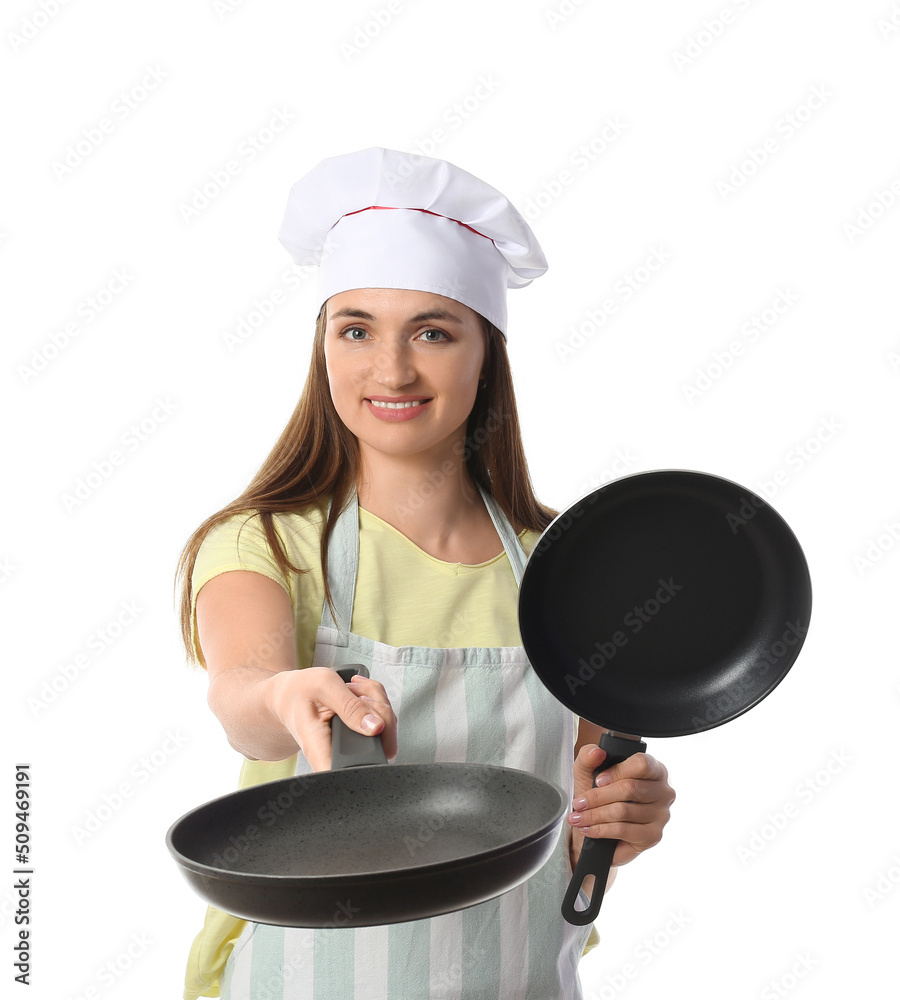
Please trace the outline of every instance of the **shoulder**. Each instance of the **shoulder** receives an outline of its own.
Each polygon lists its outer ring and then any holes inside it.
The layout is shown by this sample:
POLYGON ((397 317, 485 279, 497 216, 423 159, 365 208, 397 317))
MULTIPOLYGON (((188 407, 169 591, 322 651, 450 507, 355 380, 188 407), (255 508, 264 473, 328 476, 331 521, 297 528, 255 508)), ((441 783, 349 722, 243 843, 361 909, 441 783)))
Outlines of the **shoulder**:
POLYGON ((230 569, 252 569, 279 580, 284 580, 285 566, 282 555, 287 558, 287 565, 298 570, 311 568, 319 564, 320 556, 320 543, 325 517, 317 508, 306 511, 275 513, 270 517, 274 540, 270 541, 261 512, 256 510, 237 513, 224 518, 208 530, 199 547, 192 575, 194 586, 198 589, 208 578, 230 569))
MULTIPOLYGON (((262 511, 252 510, 231 515, 214 525, 206 534, 202 545, 211 547, 230 545, 238 549, 268 541, 262 511)), ((287 545, 308 538, 315 538, 317 543, 325 521, 325 515, 315 507, 303 511, 273 513, 271 517, 272 527, 279 539, 287 545)))

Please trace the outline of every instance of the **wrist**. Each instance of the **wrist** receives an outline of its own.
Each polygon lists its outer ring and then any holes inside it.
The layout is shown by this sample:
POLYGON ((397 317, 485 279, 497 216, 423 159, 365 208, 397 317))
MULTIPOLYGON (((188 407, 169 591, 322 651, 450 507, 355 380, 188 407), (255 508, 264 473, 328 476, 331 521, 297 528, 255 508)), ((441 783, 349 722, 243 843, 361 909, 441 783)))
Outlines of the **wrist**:
POLYGON ((231 745, 249 759, 267 760, 271 761, 284 759, 296 753, 298 746, 287 723, 287 712, 292 700, 289 693, 290 681, 293 670, 271 671, 260 668, 246 668, 253 673, 237 691, 231 692, 233 705, 236 701, 242 704, 242 715, 240 721, 233 719, 229 737, 231 745))
POLYGON ((288 700, 285 688, 285 680, 292 671, 275 671, 260 680, 261 701, 264 714, 270 719, 272 723, 284 727, 284 708, 288 700))

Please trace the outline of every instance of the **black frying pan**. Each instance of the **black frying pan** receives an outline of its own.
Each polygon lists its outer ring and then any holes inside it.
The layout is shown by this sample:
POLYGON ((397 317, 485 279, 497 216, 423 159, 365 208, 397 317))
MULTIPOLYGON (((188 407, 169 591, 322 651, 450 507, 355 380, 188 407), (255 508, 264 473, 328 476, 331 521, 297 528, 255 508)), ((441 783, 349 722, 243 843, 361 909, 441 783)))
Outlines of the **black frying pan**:
MULTIPOLYGON (((609 730, 599 743, 609 754, 597 773, 647 748, 638 736, 669 737, 694 734, 728 722, 755 706, 780 683, 797 657, 809 625, 812 590, 807 564, 797 539, 783 519, 761 498, 734 482, 698 472, 660 471, 627 476, 600 488, 566 510, 544 531, 526 566, 519 595, 519 621, 523 644, 541 681, 558 700, 580 716, 609 730)), ((587 838, 563 904, 563 915, 573 924, 591 923, 599 912, 616 840, 587 838), (597 876, 589 906, 580 911, 574 905, 587 875, 597 876)))
MULTIPOLYGON (((522 770, 484 765, 457 764, 365 766, 386 763, 380 739, 359 735, 333 719, 332 770, 269 782, 233 792, 191 810, 170 827, 166 843, 185 877, 203 899, 224 911, 247 920, 290 927, 363 927, 430 917, 478 904, 512 889, 535 873, 551 857, 570 803, 561 788, 522 770)), ((352 666, 338 671, 346 681, 356 673, 367 675, 364 667, 352 666)))

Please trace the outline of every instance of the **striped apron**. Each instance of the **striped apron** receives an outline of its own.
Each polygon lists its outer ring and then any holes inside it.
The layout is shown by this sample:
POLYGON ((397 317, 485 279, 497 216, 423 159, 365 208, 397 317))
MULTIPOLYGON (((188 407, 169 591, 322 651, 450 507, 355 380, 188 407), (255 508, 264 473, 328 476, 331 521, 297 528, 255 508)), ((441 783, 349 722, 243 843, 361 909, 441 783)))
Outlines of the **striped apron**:
MULTIPOLYGON (((248 923, 228 959, 222 982, 222 1000, 544 1000, 578 1000, 582 996, 576 968, 591 929, 565 923, 559 909, 571 872, 564 829, 549 861, 524 884, 486 903, 434 918, 369 928, 302 929, 248 923)), ((358 504, 355 495, 337 522, 328 549, 328 576, 337 615, 333 617, 326 602, 316 637, 314 666, 337 667, 362 662, 384 687, 399 721, 399 763, 463 762, 520 768, 557 784, 572 798, 575 716, 547 692, 528 662, 522 647, 466 648, 394 647, 350 633, 359 550, 358 504)), ((519 584, 527 557, 507 519, 491 497, 482 494, 519 584)), ((302 754, 298 753, 297 775, 312 771, 302 754)))

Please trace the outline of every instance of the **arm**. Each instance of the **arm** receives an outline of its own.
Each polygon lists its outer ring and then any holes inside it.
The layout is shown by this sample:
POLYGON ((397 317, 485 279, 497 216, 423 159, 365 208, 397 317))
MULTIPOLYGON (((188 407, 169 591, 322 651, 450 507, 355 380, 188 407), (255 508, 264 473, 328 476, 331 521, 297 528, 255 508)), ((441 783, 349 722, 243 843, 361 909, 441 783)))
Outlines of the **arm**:
POLYGON ((223 573, 207 582, 196 597, 197 628, 209 675, 208 704, 224 727, 230 745, 250 759, 281 760, 301 751, 317 771, 330 767, 330 719, 337 713, 353 730, 368 735, 381 733, 388 758, 397 755, 396 720, 381 683, 363 678, 346 685, 331 668, 297 668, 292 610, 287 593, 276 582, 256 572, 240 570, 223 573))

